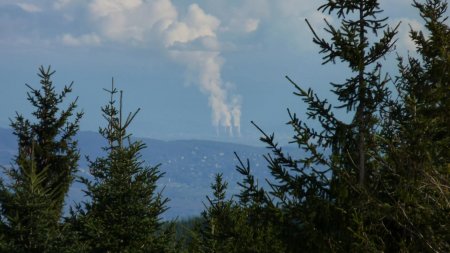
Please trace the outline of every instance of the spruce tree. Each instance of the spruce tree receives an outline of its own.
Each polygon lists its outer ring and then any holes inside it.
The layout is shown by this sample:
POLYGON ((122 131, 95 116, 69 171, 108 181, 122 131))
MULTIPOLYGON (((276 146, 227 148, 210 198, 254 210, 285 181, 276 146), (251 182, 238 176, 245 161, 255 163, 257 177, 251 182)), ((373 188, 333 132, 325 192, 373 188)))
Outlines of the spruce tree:
MULTIPOLYGON (((31 92, 27 93, 28 100, 35 109, 32 113, 35 119, 33 120, 26 119, 23 115, 19 114, 12 120, 11 125, 18 140, 18 154, 15 159, 16 164, 23 164, 24 160, 30 159, 32 150, 37 174, 41 173, 47 167, 46 178, 41 183, 43 188, 49 191, 53 191, 59 193, 53 195, 54 222, 59 221, 64 203, 64 199, 77 171, 77 165, 79 158, 79 152, 77 148, 77 142, 74 138, 79 129, 79 122, 83 114, 82 112, 75 112, 77 105, 77 99, 70 103, 65 110, 61 108, 68 94, 72 92, 73 81, 69 86, 64 86, 61 92, 57 93, 51 79, 55 71, 52 71, 50 67, 46 68, 40 66, 38 75, 41 79, 40 83, 41 85, 40 89, 36 89, 27 84, 31 92)), ((23 173, 17 170, 12 169, 9 173, 14 174, 18 181, 20 178, 23 173)))
POLYGON ((416 44, 419 58, 408 56, 406 64, 400 56, 399 63, 400 75, 395 81, 381 75, 381 58, 394 48, 396 29, 385 28, 387 19, 377 18, 381 12, 377 1, 327 1, 320 9, 337 15, 342 21, 339 30, 328 23, 326 31, 331 35, 331 44, 319 37, 311 26, 315 41, 325 54, 324 63, 340 60, 348 64, 355 75, 342 84, 331 83, 340 103, 336 108, 345 108, 352 119, 349 124, 339 120, 327 100, 321 100, 311 89, 305 90, 288 78, 295 88, 297 93, 308 105, 307 118, 318 120, 321 126, 319 130, 311 128, 295 114, 289 111, 290 121, 295 133, 293 141, 304 152, 298 160, 284 151, 275 140, 274 134, 267 134, 255 124, 262 134, 261 140, 271 149, 271 153, 265 156, 274 180, 269 182, 270 191, 259 187, 250 172, 250 164, 245 165, 240 161, 239 171, 244 177, 238 203, 223 199, 223 183, 216 178, 214 199, 209 201, 211 207, 207 209, 205 217, 207 221, 206 238, 214 238, 211 233, 226 235, 212 240, 213 245, 238 245, 242 252, 262 252, 270 247, 247 247, 249 242, 259 246, 258 235, 262 235, 274 244, 281 242, 280 246, 271 251, 299 252, 448 252, 450 248, 448 216, 450 212, 449 135, 449 90, 449 41, 450 30, 446 21, 447 2, 443 0, 427 0, 422 3, 415 1, 413 5, 419 10, 429 34, 412 30, 411 37, 416 44), (376 38, 381 30, 383 35, 376 43, 369 44, 369 34, 376 38), (228 227, 217 226, 217 213, 222 220, 228 220, 228 227), (271 235, 261 233, 262 225, 271 235), (387 87, 392 82, 397 90, 387 87), (212 228, 221 227, 220 232, 212 228))
POLYGON ((353 119, 350 124, 344 124, 335 118, 329 106, 325 101, 315 101, 312 91, 305 91, 300 88, 300 94, 309 105, 309 117, 314 118, 318 117, 326 134, 318 134, 318 138, 330 139, 331 134, 333 141, 339 143, 333 150, 335 155, 338 151, 342 157, 349 157, 349 164, 357 168, 359 185, 363 186, 370 177, 370 152, 373 145, 378 120, 376 115, 387 94, 387 85, 389 78, 381 76, 381 61, 393 47, 395 42, 394 38, 397 32, 398 25, 393 29, 387 26, 387 18, 379 18, 382 11, 379 6, 379 2, 374 0, 342 0, 340 1, 329 1, 318 8, 324 12, 336 14, 341 21, 341 26, 337 28, 326 21, 326 30, 331 36, 331 43, 318 36, 307 20, 306 21, 314 36, 313 40, 321 49, 320 53, 325 54, 323 64, 339 61, 345 63, 354 74, 341 84, 332 82, 333 91, 336 95, 340 104, 333 106, 337 108, 345 108, 348 113, 354 113, 353 119), (371 43, 369 36, 373 36, 378 39, 371 43), (339 133, 340 128, 344 128, 347 133, 339 133))
MULTIPOLYGON (((199 223, 191 233, 193 235, 189 247, 189 252, 213 252, 228 253, 237 252, 260 253, 285 252, 285 248, 280 237, 282 236, 277 228, 280 222, 277 218, 277 212, 276 208, 267 208, 264 201, 258 198, 249 197, 247 193, 258 187, 250 174, 249 167, 249 163, 247 167, 241 162, 237 169, 247 172, 247 176, 240 185, 243 187, 242 193, 237 196, 241 201, 237 202, 232 199, 227 199, 226 194, 228 183, 223 180, 222 174, 215 175, 215 181, 211 186, 213 193, 212 197, 207 196, 207 201, 206 208, 202 213, 203 221, 199 223)), ((262 190, 257 193, 265 194, 262 190)))
POLYGON ((8 240, 3 252, 34 252, 38 253, 45 252, 57 252, 56 245, 56 241, 60 240, 58 224, 54 223, 54 210, 56 195, 59 194, 58 190, 51 190, 43 186, 43 182, 47 179, 49 166, 45 167, 42 171, 38 172, 32 148, 30 157, 24 157, 19 161, 18 170, 20 173, 20 178, 17 173, 9 175, 13 183, 9 185, 2 184, 0 197, 2 204, 4 235, 8 240))
POLYGON ((103 116, 107 121, 107 126, 99 130, 109 144, 104 148, 107 157, 100 157, 90 162, 90 172, 94 178, 93 182, 83 177, 82 181, 86 186, 86 195, 90 198, 74 219, 75 227, 81 227, 82 231, 80 236, 81 241, 87 244, 90 252, 168 252, 172 245, 172 232, 170 227, 164 226, 160 216, 167 210, 166 204, 168 199, 163 197, 157 190, 157 182, 164 175, 159 170, 159 166, 151 167, 145 165, 141 158, 140 151, 146 147, 141 141, 132 140, 127 129, 139 110, 124 118, 122 110, 122 91, 117 105, 115 98, 118 92, 114 85, 107 91, 110 95, 110 102, 102 108, 103 116))
POLYGON ((417 8, 425 23, 426 31, 419 31, 411 30, 410 35, 417 48, 417 57, 408 56, 406 60, 399 58, 399 65, 400 75, 396 84, 398 95, 389 101, 389 109, 386 114, 383 135, 383 139, 386 169, 381 181, 385 192, 389 192, 389 198, 384 198, 385 206, 389 206, 392 219, 390 229, 398 232, 401 236, 392 239, 404 248, 416 251, 446 252, 450 250, 449 238, 448 216, 450 212, 450 176, 449 172, 450 156, 450 113, 450 29, 446 22, 449 16, 445 16, 448 2, 439 0, 428 0, 421 3, 415 0, 413 5, 417 8))
MULTIPOLYGON (((422 32, 412 31, 411 36, 418 46, 419 60, 409 56, 407 63, 399 62, 401 76, 395 82, 397 91, 385 87, 392 80, 381 75, 381 57, 393 48, 396 29, 386 29, 378 42, 369 47, 368 32, 376 32, 383 29, 386 19, 376 19, 380 12, 377 1, 329 1, 319 9, 336 14, 343 21, 340 30, 327 23, 327 31, 331 34, 332 44, 320 38, 312 28, 315 43, 321 47, 325 63, 340 60, 347 63, 355 75, 342 84, 332 84, 341 104, 354 119, 348 124, 337 118, 327 100, 322 100, 311 90, 305 90, 288 78, 297 90, 296 94, 308 104, 307 118, 317 119, 322 126, 320 130, 312 129, 289 110, 290 122, 295 132, 293 141, 305 152, 300 159, 295 159, 276 143, 274 134, 267 134, 257 126, 263 135, 261 139, 272 151, 266 158, 275 181, 270 182, 271 190, 266 197, 249 182, 245 188, 244 200, 264 200, 269 208, 273 200, 279 212, 283 240, 288 252, 410 252, 447 252, 449 248, 448 217, 450 206, 450 196, 448 167, 449 91, 448 87, 449 53, 449 28, 445 23, 446 1, 428 0, 424 3, 414 2, 425 22, 431 36, 425 36, 422 32)), ((241 174, 248 176, 248 170, 240 170, 241 174)))
MULTIPOLYGON (((290 119, 289 123, 295 132, 293 140, 303 152, 301 158, 295 158, 283 150, 275 140, 274 134, 267 134, 257 126, 263 135, 261 139, 271 150, 271 154, 266 156, 273 179, 270 183, 271 189, 267 203, 273 197, 274 205, 279 209, 282 236, 287 252, 297 252, 301 250, 309 252, 350 251, 374 251, 383 250, 384 246, 377 236, 376 232, 379 224, 373 224, 372 219, 378 215, 379 208, 375 213, 368 212, 375 204, 370 201, 370 193, 377 190, 379 168, 377 139, 381 122, 379 112, 384 105, 386 97, 389 93, 387 86, 390 78, 382 75, 381 61, 385 55, 393 49, 397 27, 392 29, 386 26, 387 18, 380 18, 381 11, 378 0, 343 0, 341 1, 327 1, 318 9, 329 14, 335 14, 341 22, 340 27, 336 27, 325 20, 326 26, 325 31, 331 36, 331 43, 320 37, 306 20, 313 33, 313 40, 320 48, 325 64, 340 61, 347 64, 353 75, 343 83, 331 82, 333 93, 337 95, 338 104, 333 106, 326 100, 321 100, 311 89, 305 90, 287 77, 296 89, 295 95, 299 96, 307 105, 307 118, 317 120, 321 127, 317 129, 313 129, 295 114, 288 111, 290 119), (352 119, 349 124, 335 116, 334 110, 343 108, 352 119)), ((246 194, 252 198, 260 195, 256 189, 252 189, 246 194)))
POLYGON ((203 222, 197 229, 197 238, 194 238, 192 248, 192 252, 209 252, 213 253, 231 252, 235 252, 234 248, 237 234, 233 234, 233 228, 235 224, 235 216, 233 213, 233 202, 226 199, 226 191, 228 183, 224 181, 222 174, 216 174, 215 178, 215 182, 211 184, 211 188, 213 191, 213 197, 211 198, 207 196, 208 205, 205 211, 202 212, 203 222))
POLYGON ((245 252, 265 252, 269 253, 274 252, 286 252, 287 248, 283 241, 286 235, 283 233, 284 229, 280 229, 284 223, 281 210, 279 210, 270 195, 260 186, 251 173, 249 160, 245 163, 235 154, 239 162, 236 167, 238 172, 244 176, 243 180, 237 184, 241 187, 241 191, 237 196, 240 201, 236 203, 239 211, 239 218, 236 226, 239 236, 238 244, 240 249, 245 249, 245 252))
POLYGON ((410 35, 417 48, 418 57, 408 56, 406 62, 400 56, 399 61, 400 76, 396 85, 399 95, 399 100, 392 103, 398 111, 393 111, 390 123, 397 127, 396 134, 416 132, 419 136, 411 136, 397 137, 406 140, 415 140, 419 143, 427 145, 417 145, 411 142, 408 148, 416 149, 416 156, 421 158, 419 160, 428 161, 437 165, 450 163, 450 151, 449 146, 450 138, 450 29, 445 15, 447 10, 447 2, 440 0, 427 0, 424 4, 414 1, 414 5, 419 11, 429 35, 425 35, 423 31, 411 30, 410 35), (422 146, 425 150, 417 150, 422 146))
POLYGON ((17 113, 16 119, 11 121, 11 126, 18 140, 18 154, 10 167, 4 168, 4 172, 9 178, 6 182, 1 181, 0 188, 1 222, 2 235, 8 246, 8 252, 51 252, 58 251, 52 247, 61 238, 59 222, 61 217, 65 197, 76 171, 79 154, 77 148, 77 143, 73 138, 77 132, 82 113, 75 113, 77 99, 69 104, 65 110, 60 108, 67 96, 72 90, 72 84, 64 87, 61 93, 57 93, 51 79, 54 72, 49 68, 40 67, 38 75, 41 79, 41 89, 36 89, 27 84, 31 91, 27 93, 29 101, 36 110, 31 114, 36 118, 32 121, 17 113))

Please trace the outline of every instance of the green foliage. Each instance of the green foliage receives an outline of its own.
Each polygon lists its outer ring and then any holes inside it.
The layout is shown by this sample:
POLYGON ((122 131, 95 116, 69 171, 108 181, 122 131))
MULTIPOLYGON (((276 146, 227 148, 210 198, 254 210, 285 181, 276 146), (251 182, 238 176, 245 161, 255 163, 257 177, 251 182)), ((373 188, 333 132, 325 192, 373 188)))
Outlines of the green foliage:
POLYGON ((83 113, 77 113, 71 122, 72 117, 76 108, 76 100, 68 105, 64 111, 60 107, 66 97, 72 90, 71 85, 64 87, 61 93, 57 94, 51 80, 54 71, 41 67, 38 74, 41 79, 41 89, 35 89, 28 85, 31 91, 28 95, 28 100, 36 110, 32 114, 35 118, 36 122, 26 119, 18 113, 11 125, 18 140, 18 154, 14 161, 17 166, 13 166, 4 169, 5 173, 9 178, 8 184, 2 181, 0 185, 1 223, 1 236, 5 243, 0 243, 5 252, 58 252, 55 243, 61 239, 60 220, 65 196, 73 179, 79 157, 77 143, 73 138, 78 130, 78 125, 83 113))
POLYGON ((390 112, 385 121, 383 142, 385 157, 385 170, 391 171, 389 179, 384 175, 379 175, 390 197, 384 201, 390 204, 393 211, 393 222, 402 235, 399 240, 419 251, 445 252, 450 250, 449 238, 448 216, 450 212, 450 175, 449 171, 450 155, 450 113, 450 78, 449 74, 450 66, 450 29, 446 22, 447 1, 428 0, 423 3, 414 1, 414 6, 420 11, 429 35, 425 35, 422 31, 411 30, 410 34, 417 47, 418 59, 410 55, 406 61, 399 57, 399 65, 400 75, 396 83, 399 98, 390 100, 390 112))
POLYGON ((420 12, 430 33, 429 38, 421 32, 411 31, 411 36, 418 47, 418 52, 422 59, 409 58, 406 65, 400 57, 399 67, 401 74, 395 81, 381 75, 381 60, 393 47, 398 26, 393 29, 386 28, 386 18, 377 18, 381 12, 378 1, 344 1, 328 1, 318 9, 336 14, 341 21, 341 28, 336 28, 327 22, 326 30, 331 36, 331 43, 319 37, 312 27, 315 43, 319 45, 324 56, 324 64, 338 60, 347 63, 354 75, 341 84, 331 83, 340 104, 334 108, 345 108, 354 119, 349 123, 344 123, 334 115, 332 106, 325 100, 321 100, 311 89, 305 90, 288 78, 297 90, 294 94, 300 97, 308 105, 307 118, 317 120, 322 127, 318 130, 311 128, 294 113, 288 111, 291 125, 295 134, 293 140, 303 152, 302 157, 297 159, 288 154, 276 143, 274 134, 267 134, 255 124, 262 134, 261 139, 272 152, 265 157, 274 180, 270 182, 270 192, 257 186, 250 172, 249 164, 238 167, 238 171, 244 176, 238 209, 246 218, 239 228, 249 228, 244 235, 258 230, 261 221, 269 221, 265 228, 272 227, 271 235, 279 241, 283 252, 449 252, 448 216, 450 212, 449 163, 450 138, 449 75, 449 29, 444 15, 447 5, 445 1, 429 0, 422 4, 415 1, 414 5, 420 12), (382 34, 379 40, 371 44, 368 38, 382 34), (395 85, 396 93, 386 86, 392 81, 395 85), (257 217, 252 222, 248 222, 250 217, 257 217))
POLYGON ((68 220, 73 228, 82 230, 74 234, 80 245, 86 248, 88 252, 169 252, 171 248, 173 230, 171 226, 163 226, 160 216, 167 209, 165 206, 168 200, 156 191, 157 182, 163 175, 159 170, 158 166, 154 167, 145 166, 141 159, 140 152, 146 146, 139 141, 132 141, 126 130, 138 111, 129 114, 125 120, 122 116, 122 93, 120 93, 119 108, 116 107, 115 95, 118 91, 113 87, 109 92, 111 96, 109 103, 102 109, 104 118, 108 121, 107 127, 101 128, 100 132, 108 142, 108 146, 104 148, 107 153, 107 157, 102 157, 90 162, 90 170, 95 180, 91 182, 86 178, 81 179, 87 188, 85 192, 91 201, 84 204, 84 208, 78 207, 78 213, 74 212, 72 218, 68 220))
MULTIPOLYGON (((32 114, 35 118, 35 122, 24 118, 19 113, 11 123, 14 133, 18 139, 18 155, 15 162, 19 164, 30 157, 31 150, 33 145, 37 173, 39 173, 48 167, 47 175, 46 179, 41 182, 43 187, 59 193, 53 195, 55 205, 52 209, 55 211, 54 222, 58 221, 61 214, 65 196, 74 178, 79 158, 79 153, 77 149, 77 142, 73 138, 79 129, 79 122, 83 114, 82 112, 75 113, 77 99, 69 104, 65 110, 60 108, 66 97, 72 90, 72 83, 68 86, 64 86, 63 90, 58 95, 51 80, 54 73, 49 67, 45 70, 41 65, 38 75, 41 79, 41 89, 36 89, 27 84, 31 92, 27 93, 28 100, 35 109, 32 114), (73 115, 74 117, 73 121, 70 120, 73 115)), ((15 174, 16 180, 20 180, 21 171, 11 171, 10 173, 15 174)))
POLYGON ((397 128, 394 132, 397 143, 401 143, 399 139, 405 139, 402 144, 408 145, 408 149, 412 151, 425 162, 430 162, 437 165, 450 163, 450 150, 448 145, 450 136, 450 41, 450 29, 446 22, 448 17, 444 16, 447 9, 447 2, 435 0, 421 4, 415 1, 414 6, 419 10, 429 34, 425 35, 420 31, 411 30, 411 37, 416 45, 420 60, 410 55, 405 63, 402 58, 399 58, 399 68, 401 75, 396 85, 399 95, 399 100, 391 102, 396 110, 392 117, 391 121, 397 128))
POLYGON ((189 252, 215 252, 219 253, 232 252, 285 252, 284 248, 279 239, 279 234, 272 222, 275 209, 266 209, 254 204, 247 203, 246 205, 242 205, 232 200, 227 200, 226 195, 227 183, 223 181, 222 174, 217 174, 215 178, 215 183, 211 185, 213 192, 213 198, 207 197, 208 202, 206 210, 202 214, 203 220, 197 223, 192 232, 191 240, 188 246, 189 252))
POLYGON ((19 166, 20 178, 17 178, 17 174, 10 174, 13 184, 4 186, 3 182, 0 191, 0 200, 2 204, 2 213, 3 219, 2 226, 4 230, 4 235, 8 240, 7 245, 4 250, 11 252, 54 252, 55 243, 60 237, 58 225, 53 222, 54 218, 55 195, 59 194, 58 189, 52 190, 44 187, 43 184, 48 178, 48 166, 39 172, 37 172, 36 163, 33 158, 33 150, 30 158, 24 159, 19 161, 19 166))
MULTIPOLYGON (((385 29, 387 18, 379 18, 381 11, 378 1, 368 0, 345 0, 341 1, 329 1, 318 8, 324 12, 335 13, 341 21, 341 26, 337 28, 325 21, 327 26, 326 30, 331 37, 331 43, 319 37, 307 20, 307 22, 314 35, 313 41, 322 48, 320 53, 325 54, 323 58, 324 64, 338 60, 347 64, 350 69, 354 74, 343 83, 331 83, 340 104, 335 108, 346 108, 347 112, 355 111, 353 121, 349 124, 344 124, 335 118, 325 101, 318 101, 317 97, 313 97, 312 91, 305 91, 298 87, 300 96, 308 103, 309 117, 314 118, 318 117, 326 134, 312 135, 312 139, 331 138, 335 144, 333 152, 358 170, 360 185, 364 185, 371 172, 370 159, 370 150, 373 145, 373 136, 376 130, 376 113, 387 92, 385 85, 389 82, 389 78, 382 78, 380 61, 393 47, 398 26, 393 29, 389 27, 385 29), (368 36, 374 36, 379 39, 371 44, 369 40, 368 36)), ((318 143, 328 147, 329 140, 318 143)), ((294 128, 303 127, 293 121, 294 128)), ((310 131, 306 127, 303 131, 310 131)))
POLYGON ((300 247, 306 251, 320 252, 337 251, 366 251, 379 250, 377 243, 366 243, 364 236, 358 229, 366 226, 366 215, 361 221, 360 216, 367 207, 364 192, 370 192, 374 183, 372 179, 375 173, 376 161, 373 155, 377 153, 375 138, 379 120, 377 112, 383 104, 387 91, 386 85, 390 79, 381 76, 381 66, 379 62, 393 47, 397 27, 393 29, 386 28, 386 18, 378 18, 381 12, 378 1, 349 1, 328 1, 318 9, 325 12, 336 14, 341 21, 341 25, 338 29, 326 21, 326 30, 331 38, 331 43, 319 37, 307 20, 314 36, 314 42, 320 47, 323 54, 324 64, 339 61, 346 63, 354 74, 343 83, 332 83, 333 91, 337 96, 339 103, 335 108, 345 108, 354 119, 349 123, 345 123, 337 118, 327 100, 321 100, 311 89, 305 90, 288 78, 296 90, 295 95, 299 96, 308 105, 307 118, 320 121, 321 129, 317 130, 309 127, 305 122, 289 111, 290 123, 295 133, 293 142, 305 153, 298 160, 283 151, 275 141, 274 135, 268 135, 258 127, 263 135, 261 139, 271 150, 272 155, 266 156, 274 181, 269 183, 272 190, 269 195, 273 198, 281 216, 283 240, 289 252, 298 252, 298 241, 305 242, 300 247), (368 40, 371 36, 379 39, 372 43, 368 40))
POLYGON ((99 131, 108 143, 104 150, 106 155, 89 162, 94 180, 80 179, 86 186, 85 193, 91 200, 80 204, 61 222, 61 215, 64 198, 76 172, 79 155, 75 136, 82 113, 75 113, 76 100, 60 111, 61 103, 72 90, 70 85, 57 94, 51 80, 54 71, 40 67, 41 89, 29 87, 28 100, 36 109, 33 113, 35 123, 18 114, 11 124, 20 145, 14 166, 5 169, 9 182, 0 181, 0 252, 281 252, 450 252, 450 109, 450 29, 446 18, 447 0, 412 1, 425 23, 426 31, 411 30, 410 35, 417 47, 417 56, 410 55, 405 59, 398 57, 399 76, 394 80, 381 75, 381 59, 394 48, 397 27, 387 28, 387 18, 378 18, 382 12, 377 0, 329 0, 318 9, 334 15, 342 22, 338 28, 325 21, 330 41, 320 38, 308 22, 313 34, 313 41, 320 47, 324 64, 340 61, 346 63, 353 74, 344 83, 330 83, 339 103, 333 107, 327 100, 320 99, 311 89, 305 90, 288 77, 288 81, 295 87, 295 93, 309 106, 304 120, 288 109, 289 123, 294 132, 293 141, 303 153, 299 158, 292 157, 276 142, 274 134, 267 134, 255 124, 270 152, 265 157, 273 179, 268 180, 270 190, 261 187, 251 173, 249 160, 245 163, 236 155, 239 162, 237 170, 243 177, 239 195, 227 198, 228 183, 218 173, 201 217, 184 222, 161 222, 161 216, 167 209, 167 201, 157 189, 157 182, 164 175, 158 168, 145 165, 140 154, 145 147, 142 142, 132 140, 127 129, 139 110, 124 118, 122 114, 122 92, 117 105, 115 98, 118 92, 112 85, 109 103, 101 109, 108 124, 99 131), (345 108, 352 120, 347 124, 334 114, 334 109, 345 108), (321 128, 315 129, 306 124, 306 120, 318 120, 321 128))
POLYGON ((203 223, 204 221, 203 217, 201 216, 195 216, 193 217, 185 218, 178 220, 178 219, 174 221, 175 233, 176 241, 181 251, 179 252, 189 252, 188 249, 190 245, 194 245, 193 239, 197 236, 195 229, 199 227, 199 225, 203 223))
POLYGON ((234 223, 235 214, 233 216, 234 209, 231 201, 226 201, 226 191, 228 184, 227 182, 223 182, 222 174, 217 174, 215 178, 215 183, 210 185, 213 191, 213 198, 207 197, 209 206, 202 214, 204 221, 200 229, 199 238, 200 243, 199 248, 195 251, 204 252, 233 252, 235 235, 232 230, 234 223))

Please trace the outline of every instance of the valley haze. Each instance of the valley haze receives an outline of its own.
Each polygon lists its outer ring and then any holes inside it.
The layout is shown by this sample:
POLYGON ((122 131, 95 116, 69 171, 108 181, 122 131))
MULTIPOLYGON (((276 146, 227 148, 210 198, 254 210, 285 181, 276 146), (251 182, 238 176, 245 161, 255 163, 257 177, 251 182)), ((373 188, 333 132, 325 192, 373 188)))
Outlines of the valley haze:
MULTIPOLYGON (((236 170, 237 161, 234 152, 238 154, 243 161, 249 159, 252 171, 260 182, 265 185, 265 178, 270 178, 270 174, 267 168, 267 163, 263 156, 269 151, 263 147, 259 147, 227 142, 196 140, 181 140, 165 141, 147 138, 134 138, 141 140, 147 147, 140 152, 146 165, 153 166, 160 164, 160 171, 166 174, 157 182, 159 191, 163 190, 163 196, 169 198, 168 209, 163 215, 163 219, 185 218, 199 215, 204 208, 204 203, 207 195, 213 195, 210 186, 216 173, 223 173, 225 180, 229 183, 228 190, 229 195, 238 194, 240 189, 236 183, 241 181, 242 177, 236 170)), ((79 170, 78 175, 92 179, 89 170, 86 155, 92 160, 103 155, 102 148, 106 143, 102 136, 97 133, 89 131, 80 131, 75 139, 79 141, 78 145, 80 152, 79 170)), ((17 145, 15 137, 10 129, 0 128, 0 165, 9 166, 17 151, 17 145)), ((82 191, 84 186, 78 182, 74 182, 66 199, 66 211, 76 203, 87 200, 82 191)), ((287 147, 286 151, 297 152, 291 147, 287 147)))

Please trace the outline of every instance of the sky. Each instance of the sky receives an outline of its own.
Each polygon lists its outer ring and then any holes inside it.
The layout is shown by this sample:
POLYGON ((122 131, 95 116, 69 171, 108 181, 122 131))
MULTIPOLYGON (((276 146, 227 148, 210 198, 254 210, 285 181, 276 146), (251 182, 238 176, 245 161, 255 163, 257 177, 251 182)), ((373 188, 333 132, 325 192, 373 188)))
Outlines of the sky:
MULTIPOLYGON (((321 36, 327 36, 322 30, 325 18, 335 25, 339 20, 316 10, 325 1, 309 0, 141 0, 0 0, 0 127, 8 127, 9 121, 18 112, 28 116, 32 108, 26 99, 27 84, 38 88, 39 80, 36 74, 40 65, 50 66, 56 71, 53 80, 57 90, 74 81, 70 101, 78 97, 78 107, 86 113, 81 123, 81 130, 97 131, 99 127, 105 125, 100 109, 109 99, 103 88, 110 88, 112 77, 117 88, 124 91, 124 110, 129 111, 142 108, 129 130, 136 136, 167 140, 182 139, 204 139, 257 144, 260 134, 249 122, 253 121, 269 133, 275 132, 282 142, 292 136, 292 130, 285 124, 288 120, 287 107, 302 118, 306 107, 299 98, 293 95, 294 89, 285 78, 286 74, 304 88, 312 87, 321 97, 335 101, 330 91, 330 81, 344 81, 349 72, 343 64, 321 66, 321 57, 304 20, 308 19, 321 36)), ((388 23, 392 26, 402 21, 398 37, 397 47, 404 56, 415 48, 408 36, 409 27, 422 30, 422 21, 409 0, 381 0, 381 8, 386 11, 381 15, 389 17, 388 23)), ((387 58, 386 71, 394 71, 394 54, 387 58)))

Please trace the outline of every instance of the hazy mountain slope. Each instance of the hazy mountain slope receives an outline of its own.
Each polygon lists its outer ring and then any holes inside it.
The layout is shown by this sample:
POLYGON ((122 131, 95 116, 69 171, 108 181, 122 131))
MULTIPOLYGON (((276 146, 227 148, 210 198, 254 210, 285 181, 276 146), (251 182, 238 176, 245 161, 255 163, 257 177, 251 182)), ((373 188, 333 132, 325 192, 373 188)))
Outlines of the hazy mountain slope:
MULTIPOLYGON (((164 196, 170 198, 169 209, 165 216, 166 218, 183 217, 197 215, 203 210, 203 203, 206 195, 210 193, 210 186, 215 173, 222 172, 229 183, 230 194, 239 192, 236 183, 242 179, 235 169, 237 162, 234 152, 238 153, 242 159, 250 159, 253 171, 260 180, 270 176, 266 164, 262 155, 268 152, 265 148, 229 143, 210 141, 193 140, 165 141, 143 138, 142 140, 148 147, 142 151, 142 158, 147 164, 152 166, 160 164, 160 170, 166 174, 159 182, 160 190, 163 190, 164 196)), ((99 134, 92 132, 80 132, 77 137, 81 153, 80 166, 80 175, 90 178, 87 161, 85 157, 89 156, 91 160, 96 157, 104 154, 101 148, 106 143, 99 134)), ((10 130, 0 128, 0 163, 8 166, 16 151, 16 140, 10 130)), ((71 187, 67 203, 69 205, 85 200, 81 185, 76 183, 71 187)))

